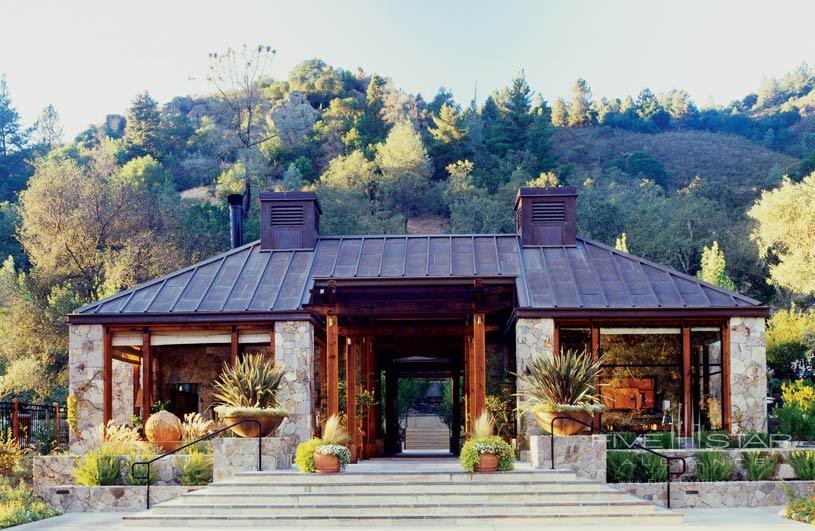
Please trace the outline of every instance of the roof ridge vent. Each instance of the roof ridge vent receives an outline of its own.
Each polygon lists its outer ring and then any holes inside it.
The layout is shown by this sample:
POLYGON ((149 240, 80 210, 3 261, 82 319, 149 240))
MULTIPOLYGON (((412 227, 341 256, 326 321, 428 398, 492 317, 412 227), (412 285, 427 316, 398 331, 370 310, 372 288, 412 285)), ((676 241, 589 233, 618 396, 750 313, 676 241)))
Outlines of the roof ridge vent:
POLYGON ((517 195, 515 207, 516 213, 516 227, 523 245, 564 246, 576 246, 576 231, 575 208, 577 192, 575 187, 559 187, 557 188, 520 188, 517 195))
POLYGON ((311 192, 265 192, 260 194, 261 212, 261 250, 265 251, 279 249, 311 249, 315 248, 319 233, 319 220, 322 213, 321 207, 315 193, 311 192))

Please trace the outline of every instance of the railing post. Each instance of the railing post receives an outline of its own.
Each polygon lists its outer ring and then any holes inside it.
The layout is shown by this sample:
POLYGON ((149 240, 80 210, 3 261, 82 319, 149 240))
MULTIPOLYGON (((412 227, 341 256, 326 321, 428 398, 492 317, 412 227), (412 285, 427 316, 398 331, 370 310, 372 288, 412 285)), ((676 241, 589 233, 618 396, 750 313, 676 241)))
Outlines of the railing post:
POLYGON ((259 421, 253 420, 254 423, 257 424, 258 430, 258 453, 257 470, 259 473, 262 469, 262 464, 261 460, 262 456, 262 443, 261 430, 261 426, 259 421))
POLYGON ((12 436, 15 440, 18 445, 20 444, 20 434, 19 411, 19 406, 18 399, 14 398, 11 402, 12 402, 12 436))
POLYGON ((54 425, 54 439, 55 447, 60 445, 60 424, 59 405, 57 402, 53 402, 52 407, 53 405, 54 425))

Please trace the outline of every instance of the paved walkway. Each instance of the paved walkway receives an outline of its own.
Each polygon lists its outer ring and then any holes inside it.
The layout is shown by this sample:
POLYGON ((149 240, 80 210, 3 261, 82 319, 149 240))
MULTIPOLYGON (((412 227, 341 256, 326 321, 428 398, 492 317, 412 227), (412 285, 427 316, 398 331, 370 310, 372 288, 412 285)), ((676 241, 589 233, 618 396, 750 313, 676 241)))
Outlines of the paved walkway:
MULTIPOLYGON (((714 529, 725 531, 766 531, 778 529, 813 529, 808 525, 787 520, 779 515, 780 507, 749 509, 688 509, 680 510, 685 516, 685 522, 679 525, 641 526, 626 526, 632 531, 645 531, 700 530, 714 529)), ((66 515, 13 528, 22 531, 47 530, 82 531, 153 531, 160 529, 167 531, 189 531, 189 527, 185 528, 165 527, 158 528, 126 527, 121 524, 121 514, 111 513, 92 514, 80 513, 72 513, 66 515)), ((540 531, 540 526, 531 527, 503 525, 499 522, 486 522, 482 525, 461 526, 457 529, 476 529, 480 531, 540 531)), ((449 531, 451 527, 413 526, 398 526, 399 531, 449 531)), ((277 531, 288 531, 301 530, 316 531, 334 529, 356 529, 352 526, 340 528, 330 528, 315 526, 290 528, 273 527, 277 531)), ((559 531, 574 530, 580 526, 546 526, 547 531, 559 531)), ((588 529, 600 529, 605 528, 622 529, 623 526, 596 526, 584 526, 588 529)), ((237 530, 239 528, 217 527, 219 531, 237 530)), ((251 529, 264 529, 258 526, 251 529)), ((372 527, 358 529, 376 529, 372 527)))

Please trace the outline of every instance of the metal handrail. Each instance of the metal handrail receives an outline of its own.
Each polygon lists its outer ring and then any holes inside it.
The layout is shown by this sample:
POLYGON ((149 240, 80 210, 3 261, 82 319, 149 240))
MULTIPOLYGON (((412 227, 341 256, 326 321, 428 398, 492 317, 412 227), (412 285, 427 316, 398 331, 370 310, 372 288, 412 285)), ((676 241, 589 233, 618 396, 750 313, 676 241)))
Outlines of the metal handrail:
POLYGON ((171 451, 165 453, 147 461, 141 461, 133 462, 130 467, 131 476, 136 480, 146 480, 146 508, 150 509, 150 464, 170 455, 172 455, 186 448, 211 438, 243 423, 252 423, 256 425, 258 430, 258 448, 257 471, 262 471, 262 447, 261 424, 257 419, 243 419, 235 423, 210 433, 200 438, 185 444, 171 451), (146 472, 146 476, 136 475, 135 470, 136 465, 144 465, 146 472))
MULTIPOLYGON (((665 459, 667 472, 666 479, 666 505, 669 510, 671 507, 671 475, 680 476, 686 473, 687 469, 686 461, 684 457, 676 456, 671 456, 661 453, 635 442, 630 445, 630 448, 638 448, 646 451, 665 459), (672 472, 671 461, 679 461, 683 464, 680 472, 672 472)), ((606 435, 613 435, 613 433, 604 430, 582 421, 569 416, 557 416, 551 420, 549 433, 550 437, 551 469, 555 470, 554 429, 554 423, 559 420, 569 420, 583 425, 589 428, 590 433, 600 432, 606 435)))

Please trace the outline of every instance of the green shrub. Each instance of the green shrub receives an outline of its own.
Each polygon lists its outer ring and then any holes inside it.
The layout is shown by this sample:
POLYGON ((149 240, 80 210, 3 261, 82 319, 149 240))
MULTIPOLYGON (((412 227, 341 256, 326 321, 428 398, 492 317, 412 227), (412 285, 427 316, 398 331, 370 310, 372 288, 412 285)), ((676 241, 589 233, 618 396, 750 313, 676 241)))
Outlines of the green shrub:
POLYGON ((659 431, 657 432, 650 432, 645 434, 643 438, 644 443, 643 445, 652 449, 674 449, 679 447, 678 441, 670 431, 659 431))
POLYGON ((815 451, 805 451, 794 451, 789 454, 788 460, 796 474, 797 479, 802 480, 815 480, 815 451))
POLYGON ((186 459, 178 458, 175 459, 175 464, 178 469, 178 479, 180 484, 186 486, 200 486, 208 484, 212 481, 213 473, 213 456, 203 453, 191 452, 186 459))
POLYGON ((747 449, 767 449, 771 448, 771 442, 770 435, 765 432, 755 432, 751 431, 739 436, 739 442, 740 448, 747 449))
POLYGON ((626 431, 612 432, 608 437, 608 448, 616 450, 627 450, 632 448, 632 444, 637 440, 637 433, 626 431))
POLYGON ((41 455, 48 455, 54 450, 57 445, 53 425, 49 423, 40 423, 32 430, 31 437, 31 444, 36 452, 41 455))
POLYGON ((696 452, 697 468, 697 476, 700 481, 726 481, 731 480, 736 468, 734 461, 725 452, 710 451, 696 452))
POLYGON ((320 438, 313 438, 308 441, 300 443, 296 448, 295 463, 301 472, 314 473, 316 469, 314 462, 314 454, 317 447, 323 444, 320 438))
POLYGON ((730 435, 723 431, 716 431, 706 432, 701 430, 694 435, 694 441, 697 447, 707 449, 727 449, 733 447, 733 441, 730 436, 730 435))
MULTIPOLYGON (((147 474, 148 465, 137 465, 135 468, 135 475, 140 477, 135 477, 131 465, 136 462, 147 461, 157 456, 155 454, 139 455, 134 454, 128 457, 125 462, 125 482, 127 485, 142 486, 147 484, 147 480, 139 478, 147 474)), ((152 486, 158 479, 158 465, 155 463, 149 465, 149 481, 152 486)))
POLYGON ((50 507, 42 500, 34 496, 30 488, 23 483, 15 487, 8 484, 0 484, 0 528, 6 528, 59 515, 60 511, 50 507))
POLYGON ((807 495, 802 495, 791 489, 785 489, 788 501, 784 509, 784 516, 790 519, 810 524, 815 523, 815 499, 807 495))
POLYGON ((804 441, 810 441, 815 440, 815 422, 812 421, 815 416, 815 403, 808 406, 802 406, 797 403, 788 403, 774 409, 774 414, 776 417, 776 433, 790 435, 793 440, 804 441))
POLYGON ((637 464, 637 476, 641 481, 650 482, 664 482, 667 478, 667 468, 665 459, 657 455, 649 453, 638 453, 639 460, 637 464))
POLYGON ((96 449, 86 454, 77 464, 73 472, 74 477, 78 485, 85 486, 96 486, 119 485, 122 481, 122 472, 121 463, 119 457, 106 453, 99 449, 96 449))
POLYGON ((770 479, 773 475, 779 463, 779 454, 775 454, 767 452, 755 451, 741 452, 744 465, 746 479, 753 481, 762 481, 770 479))
POLYGON ((611 451, 607 453, 607 481, 610 483, 615 483, 630 482, 634 480, 638 460, 635 452, 625 451, 611 451))

